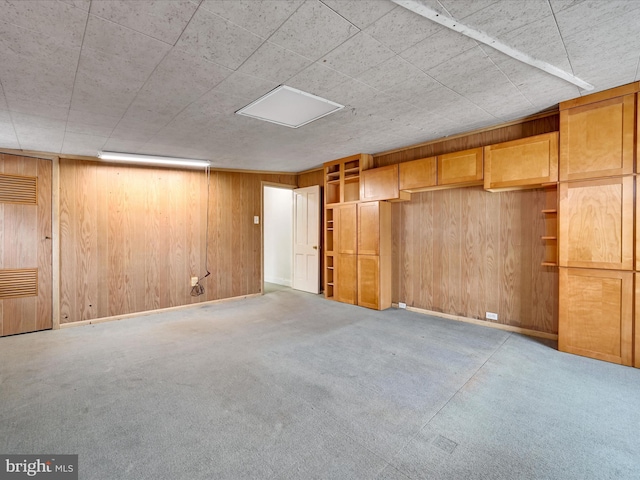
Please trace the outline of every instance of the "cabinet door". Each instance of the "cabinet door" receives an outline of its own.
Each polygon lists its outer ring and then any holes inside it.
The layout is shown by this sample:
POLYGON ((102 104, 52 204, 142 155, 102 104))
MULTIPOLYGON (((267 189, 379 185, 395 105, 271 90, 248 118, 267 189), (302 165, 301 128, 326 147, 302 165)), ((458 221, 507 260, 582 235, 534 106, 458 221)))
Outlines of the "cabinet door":
POLYGON ((379 256, 373 255, 358 255, 358 305, 374 309, 380 309, 380 283, 379 256))
POLYGON ((437 171, 438 185, 451 185, 458 184, 481 185, 483 178, 483 148, 476 148, 468 150, 441 155, 437 156, 437 171))
POLYGON ((563 267, 576 267, 633 270, 633 204, 634 200, 633 177, 628 176, 598 180, 564 183, 559 184, 559 264, 563 267))
POLYGON ((635 328, 634 351, 634 367, 640 368, 640 277, 638 273, 635 273, 635 320, 635 328))
POLYGON ((512 187, 538 186, 544 183, 556 182, 558 178, 558 133, 554 132, 488 146, 484 150, 484 185, 485 189, 512 187))
POLYGON ((362 171, 360 181, 360 201, 399 199, 399 194, 398 164, 362 171))
POLYGON ((380 251, 380 202, 366 202, 358 205, 358 254, 365 255, 379 255, 380 251))
POLYGON ((635 95, 631 94, 561 111, 560 116, 560 181, 630 174, 633 173, 634 125, 635 95))
POLYGON ((399 164, 399 189, 411 192, 437 185, 437 157, 429 157, 413 161, 407 162, 399 164))
POLYGON ((337 263, 335 267, 334 295, 336 300, 345 303, 356 304, 357 300, 357 255, 339 254, 337 257, 337 263))
POLYGON ((351 204, 349 205, 342 205, 334 209, 334 216, 337 212, 337 218, 334 219, 334 242, 337 237, 337 250, 339 254, 357 254, 357 224, 356 220, 357 214, 357 204, 351 204))
POLYGON ((626 365, 632 365, 632 326, 633 272, 602 270, 560 268, 559 281, 559 323, 558 346, 561 351, 626 365))

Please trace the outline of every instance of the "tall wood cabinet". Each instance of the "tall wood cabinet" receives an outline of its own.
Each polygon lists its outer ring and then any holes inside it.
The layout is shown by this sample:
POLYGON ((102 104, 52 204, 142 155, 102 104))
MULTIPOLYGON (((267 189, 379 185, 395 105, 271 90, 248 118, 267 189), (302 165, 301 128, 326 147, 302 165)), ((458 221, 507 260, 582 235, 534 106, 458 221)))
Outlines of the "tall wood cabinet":
POLYGON ((639 252, 634 243, 640 225, 635 218, 635 118, 638 82, 632 84, 560 104, 559 230, 558 234, 560 275, 559 282, 559 331, 558 345, 560 350, 626 365, 633 365, 635 347, 635 365, 640 367, 638 342, 634 342, 634 328, 633 307, 639 303, 635 270, 640 266, 636 262, 639 252))
MULTIPOLYGON (((333 189, 325 198, 325 297, 345 303, 354 304, 376 309, 385 309, 391 307, 391 208, 388 202, 381 201, 365 202, 361 201, 360 192, 369 191, 369 195, 375 195, 375 189, 366 189, 366 178, 360 168, 369 168, 370 155, 357 155, 325 164, 325 188, 333 189), (356 194, 355 186, 357 181, 359 187, 356 194)), ((396 165, 395 181, 397 190, 397 167, 396 165)))

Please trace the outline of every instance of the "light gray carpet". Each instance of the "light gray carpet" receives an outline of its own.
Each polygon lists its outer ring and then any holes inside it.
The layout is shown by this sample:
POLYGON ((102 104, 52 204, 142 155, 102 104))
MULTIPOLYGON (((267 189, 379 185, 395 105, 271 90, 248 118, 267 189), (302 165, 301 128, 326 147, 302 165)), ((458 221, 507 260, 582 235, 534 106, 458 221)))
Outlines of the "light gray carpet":
POLYGON ((0 338, 0 453, 79 454, 81 479, 494 479, 638 479, 640 474, 640 370, 560 353, 550 343, 497 330, 391 309, 382 313, 328 301, 319 297, 272 285, 263 297, 90 326, 0 338))

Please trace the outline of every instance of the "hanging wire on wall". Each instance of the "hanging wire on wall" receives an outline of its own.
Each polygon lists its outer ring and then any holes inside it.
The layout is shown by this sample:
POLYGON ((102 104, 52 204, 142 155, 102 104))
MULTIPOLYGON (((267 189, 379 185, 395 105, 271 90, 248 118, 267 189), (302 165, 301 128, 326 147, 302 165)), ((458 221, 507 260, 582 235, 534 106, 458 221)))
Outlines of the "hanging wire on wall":
POLYGON ((201 277, 199 277, 197 282, 192 288, 190 294, 192 296, 199 296, 204 294, 205 292, 204 286, 201 283, 201 281, 210 275, 208 260, 209 244, 209 224, 210 202, 210 166, 206 166, 205 171, 207 183, 207 197, 206 220, 206 225, 205 232, 206 237, 205 244, 205 268, 206 274, 201 277))

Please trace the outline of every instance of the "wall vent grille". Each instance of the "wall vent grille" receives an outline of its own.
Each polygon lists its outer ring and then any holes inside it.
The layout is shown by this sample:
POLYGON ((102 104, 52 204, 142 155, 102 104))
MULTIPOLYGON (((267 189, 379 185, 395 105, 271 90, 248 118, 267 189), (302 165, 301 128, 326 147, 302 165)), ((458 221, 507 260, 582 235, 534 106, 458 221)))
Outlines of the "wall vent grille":
POLYGON ((0 271, 0 299, 27 297, 38 296, 38 269, 5 269, 0 271))
POLYGON ((37 177, 24 176, 0 174, 0 203, 9 203, 31 205, 37 205, 37 177))

